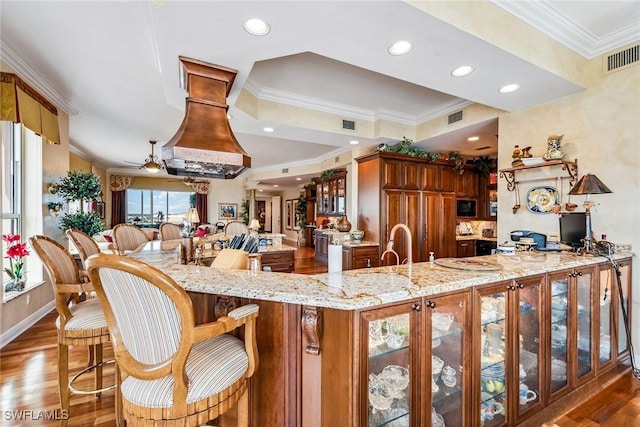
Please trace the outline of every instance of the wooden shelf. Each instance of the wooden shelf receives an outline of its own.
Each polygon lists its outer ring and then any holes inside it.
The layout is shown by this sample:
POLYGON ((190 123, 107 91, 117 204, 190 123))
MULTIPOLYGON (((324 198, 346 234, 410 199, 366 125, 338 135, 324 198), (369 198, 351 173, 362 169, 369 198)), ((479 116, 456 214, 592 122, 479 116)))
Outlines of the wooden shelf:
POLYGON ((577 180, 578 168, 578 162, 576 158, 573 162, 560 160, 546 161, 544 163, 533 165, 528 165, 517 167, 503 169, 499 170, 499 176, 507 181, 507 191, 514 191, 516 180, 515 178, 517 170, 518 171, 548 167, 561 166, 562 171, 566 171, 570 179, 570 185, 573 186, 577 180))

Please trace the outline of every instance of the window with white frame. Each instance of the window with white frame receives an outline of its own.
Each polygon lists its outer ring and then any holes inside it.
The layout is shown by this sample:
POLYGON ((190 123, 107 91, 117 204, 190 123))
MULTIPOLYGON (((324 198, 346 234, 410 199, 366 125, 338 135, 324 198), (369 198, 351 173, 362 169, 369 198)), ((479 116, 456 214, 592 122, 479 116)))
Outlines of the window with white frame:
MULTIPOLYGON (((42 138, 22 125, 10 122, 2 122, 2 197, 1 201, 2 215, 2 234, 19 234, 22 242, 27 242, 29 236, 42 233, 43 226, 42 211, 42 138)), ((42 265, 36 254, 29 248, 30 255, 24 257, 27 286, 42 283, 42 265)), ((3 268, 8 267, 8 260, 5 256, 8 244, 3 240, 2 245, 3 263, 2 280, 3 284, 10 279, 3 268)))
POLYGON ((126 217, 128 223, 138 223, 150 226, 158 226, 163 222, 168 222, 177 224, 182 223, 185 216, 190 207, 194 206, 195 202, 195 193, 186 191, 170 191, 138 189, 126 189, 126 217))

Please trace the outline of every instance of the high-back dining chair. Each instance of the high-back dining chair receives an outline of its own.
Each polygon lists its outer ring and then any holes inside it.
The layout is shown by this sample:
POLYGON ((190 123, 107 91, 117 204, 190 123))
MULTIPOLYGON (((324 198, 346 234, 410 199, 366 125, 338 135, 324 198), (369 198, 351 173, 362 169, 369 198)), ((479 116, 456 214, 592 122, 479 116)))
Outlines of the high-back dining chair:
POLYGON ((82 275, 72 255, 61 244, 46 236, 36 235, 29 239, 31 245, 42 261, 48 274, 54 290, 56 309, 59 317, 55 320, 58 333, 58 382, 61 410, 70 411, 70 393, 83 394, 99 394, 115 387, 115 385, 103 387, 103 360, 102 356, 103 344, 110 341, 109 333, 106 320, 98 300, 94 298, 82 301, 82 296, 93 290, 87 275, 82 275), (69 346, 88 346, 90 355, 88 367, 69 380, 69 359, 68 354, 69 346), (80 375, 95 368, 95 390, 80 390, 75 388, 73 383, 80 375))
POLYGON ((72 229, 68 229, 65 233, 71 240, 78 251, 83 267, 85 264, 86 259, 90 256, 101 252, 99 247, 95 240, 94 240, 87 234, 80 230, 72 229))
POLYGON ((114 247, 114 252, 120 255, 125 255, 130 253, 145 243, 149 242, 149 239, 146 233, 136 226, 127 224, 118 224, 113 229, 112 235, 114 247))
POLYGON ((234 236, 243 234, 248 236, 249 232, 248 226, 242 222, 238 221, 230 221, 225 227, 225 235, 230 236, 234 236))
POLYGON ((182 233, 182 228, 178 225, 171 223, 162 223, 159 228, 161 240, 173 240, 182 238, 181 231, 182 233))
POLYGON ((137 260, 117 255, 99 254, 87 260, 88 270, 106 317, 111 332, 116 359, 119 366, 123 414, 128 426, 196 426, 218 417, 237 403, 238 411, 238 426, 248 426, 248 379, 254 374, 258 359, 255 332, 255 321, 258 315, 258 305, 250 304, 238 308, 214 322, 195 326, 192 302, 186 292, 168 274, 137 260), (244 324, 244 341, 228 334, 244 324))

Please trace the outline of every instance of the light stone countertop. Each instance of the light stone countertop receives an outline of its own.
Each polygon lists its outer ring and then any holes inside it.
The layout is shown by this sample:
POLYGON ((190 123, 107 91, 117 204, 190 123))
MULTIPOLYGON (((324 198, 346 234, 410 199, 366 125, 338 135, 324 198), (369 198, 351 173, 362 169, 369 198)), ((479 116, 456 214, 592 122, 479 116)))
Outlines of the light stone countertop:
POLYGON ((481 235, 473 234, 475 235, 460 235, 456 236, 456 241, 474 240, 478 240, 489 241, 497 242, 497 238, 495 237, 485 237, 481 235))
POLYGON ((378 242, 368 241, 364 240, 360 242, 356 242, 352 240, 345 240, 342 244, 343 246, 350 247, 368 247, 379 246, 378 242))
MULTIPOLYGON (((502 270, 488 272, 459 270, 442 267, 428 262, 405 265, 345 271, 341 273, 331 273, 308 275, 268 272, 257 272, 178 264, 176 250, 167 244, 163 250, 161 241, 151 241, 131 256, 162 270, 189 291, 250 298, 264 300, 348 310, 355 310, 437 294, 510 279, 605 262, 607 258, 592 256, 580 256, 567 252, 540 254, 492 255, 476 258, 502 264, 502 270)), ((615 259, 631 257, 632 253, 616 254, 615 259)))

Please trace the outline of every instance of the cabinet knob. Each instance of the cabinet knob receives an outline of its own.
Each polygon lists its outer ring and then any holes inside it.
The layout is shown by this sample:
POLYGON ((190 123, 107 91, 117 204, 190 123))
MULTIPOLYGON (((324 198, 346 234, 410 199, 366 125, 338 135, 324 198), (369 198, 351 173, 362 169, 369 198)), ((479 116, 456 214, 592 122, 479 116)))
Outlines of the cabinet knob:
POLYGON ((524 288, 524 284, 520 283, 517 283, 517 287, 520 289, 523 289, 524 288))
POLYGON ((428 300, 426 302, 427 307, 432 308, 432 309, 436 307, 436 303, 432 301, 428 300))
POLYGON ((421 311, 421 308, 422 310, 421 304, 417 303, 415 303, 412 305, 412 309, 416 311, 421 311))
POLYGON ((508 284, 510 285, 507 285, 507 290, 513 291, 517 288, 512 284, 508 284))

